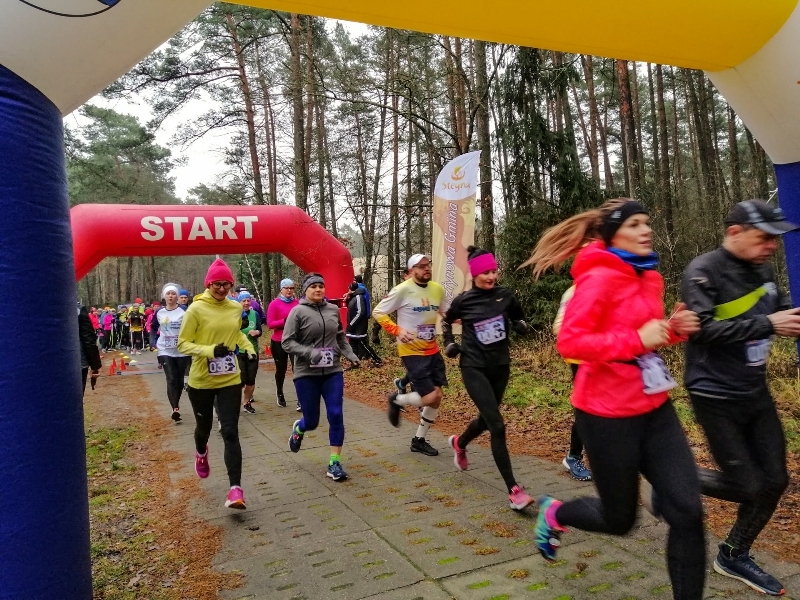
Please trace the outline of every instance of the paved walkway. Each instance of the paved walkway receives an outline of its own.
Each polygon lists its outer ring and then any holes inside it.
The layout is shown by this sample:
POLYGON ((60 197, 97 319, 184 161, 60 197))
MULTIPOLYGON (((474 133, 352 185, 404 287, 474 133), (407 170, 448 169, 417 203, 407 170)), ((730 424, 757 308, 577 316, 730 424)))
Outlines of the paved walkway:
MULTIPOLYGON (((672 598, 664 561, 665 527, 645 514, 633 533, 620 539, 574 531, 564 535, 558 563, 547 564, 531 543, 535 514, 531 508, 519 514, 508 508, 505 489, 488 449, 470 448, 470 470, 457 473, 444 435, 431 430, 428 440, 442 453, 433 459, 408 451, 415 427, 402 420, 400 429, 391 428, 384 413, 350 400, 345 401, 346 437, 342 461, 351 479, 337 484, 325 476, 328 458, 327 424, 306 435, 300 453, 289 453, 286 442, 297 414, 292 384, 286 385, 287 408, 276 407, 272 375, 262 371, 256 386, 256 414, 241 414, 240 431, 244 459, 242 480, 249 509, 235 512, 223 506, 228 484, 224 469, 222 440, 214 430, 210 442, 211 477, 202 484, 208 495, 193 502, 192 511, 225 529, 224 547, 214 562, 219 571, 244 573, 244 586, 221 593, 222 599, 327 600, 372 598, 385 600, 508 599, 585 599, 672 598)), ((547 492, 563 499, 594 492, 592 487, 569 479, 559 465, 531 457, 513 457, 516 476, 533 496, 547 492)), ((187 398, 183 399, 185 421, 175 427, 171 447, 187 458, 173 478, 193 477, 193 422, 187 398)), ((711 572, 707 580, 707 598, 764 598, 740 584, 711 572)), ((786 583, 787 597, 800 598, 800 564, 774 562, 761 555, 764 566, 786 583)), ((148 384, 154 402, 161 404, 166 419, 169 412, 162 373, 140 375, 148 384)), ((144 370, 152 369, 150 356, 141 356, 137 365, 144 370)), ((709 557, 717 550, 709 541, 709 557)))

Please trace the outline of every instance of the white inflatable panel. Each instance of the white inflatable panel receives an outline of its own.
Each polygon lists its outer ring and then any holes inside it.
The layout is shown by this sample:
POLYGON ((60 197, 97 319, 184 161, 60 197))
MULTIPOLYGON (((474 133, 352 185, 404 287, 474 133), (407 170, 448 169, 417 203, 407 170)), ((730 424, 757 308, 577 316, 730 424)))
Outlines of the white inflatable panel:
POLYGON ((800 5, 784 25, 767 44, 755 54, 732 69, 706 73, 758 140, 775 164, 785 164, 800 161, 800 5))
POLYGON ((0 63, 39 89, 66 115, 121 76, 211 4, 211 0, 0 0, 0 63))

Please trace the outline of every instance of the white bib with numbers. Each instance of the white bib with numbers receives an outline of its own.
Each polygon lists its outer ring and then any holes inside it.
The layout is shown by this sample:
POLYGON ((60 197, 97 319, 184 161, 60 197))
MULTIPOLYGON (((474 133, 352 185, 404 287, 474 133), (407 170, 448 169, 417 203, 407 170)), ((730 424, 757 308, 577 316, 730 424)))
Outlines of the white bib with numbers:
POLYGON ((505 320, 503 314, 498 316, 474 323, 474 328, 477 339, 483 344, 486 345, 505 340, 507 336, 505 324, 505 320))
POLYGON ((421 324, 417 326, 417 335, 418 339, 425 341, 431 341, 435 339, 435 324, 421 324))
POLYGON ((164 342, 164 349, 176 349, 178 341, 178 336, 162 335, 164 342))
POLYGON ((651 395, 667 391, 677 387, 677 383, 671 375, 662 357, 654 351, 641 356, 636 359, 641 372, 645 394, 651 395))
POLYGON ((745 343, 746 362, 746 366, 762 366, 766 364, 772 342, 771 338, 766 339, 749 341, 745 343))
POLYGON ((310 365, 312 367, 317 368, 321 368, 332 367, 334 363, 334 352, 333 348, 326 347, 316 349, 323 355, 319 363, 310 365))
POLYGON ((225 356, 212 358, 208 359, 208 371, 210 376, 221 376, 234 374, 238 372, 238 363, 235 355, 232 353, 225 356))

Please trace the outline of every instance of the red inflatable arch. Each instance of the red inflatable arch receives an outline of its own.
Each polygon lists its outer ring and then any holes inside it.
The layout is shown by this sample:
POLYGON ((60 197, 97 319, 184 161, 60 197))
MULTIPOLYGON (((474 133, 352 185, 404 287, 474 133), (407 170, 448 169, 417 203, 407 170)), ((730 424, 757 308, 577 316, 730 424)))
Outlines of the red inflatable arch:
POLYGON ((302 210, 289 206, 205 206, 85 204, 72 207, 71 212, 76 278, 80 279, 107 256, 163 256, 232 253, 281 253, 303 270, 319 272, 325 277, 327 297, 342 298, 354 277, 350 251, 302 210))

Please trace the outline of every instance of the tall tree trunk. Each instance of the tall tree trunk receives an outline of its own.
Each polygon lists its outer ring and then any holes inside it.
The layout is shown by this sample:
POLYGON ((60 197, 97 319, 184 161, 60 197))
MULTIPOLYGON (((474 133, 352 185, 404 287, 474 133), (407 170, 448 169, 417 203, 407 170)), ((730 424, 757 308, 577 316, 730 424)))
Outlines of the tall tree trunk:
POLYGON ((660 157, 660 148, 658 136, 657 115, 655 100, 655 87, 651 63, 647 62, 648 89, 650 106, 650 130, 652 143, 654 163, 654 179, 656 191, 656 196, 660 203, 661 199, 660 192, 661 180, 659 167, 660 157))
POLYGON ((489 92, 487 71, 486 48, 485 42, 476 40, 474 44, 474 59, 476 78, 476 96, 477 109, 476 113, 477 137, 478 145, 481 152, 480 163, 480 192, 481 229, 482 247, 491 253, 495 251, 495 236, 492 189, 492 168, 491 145, 488 103, 489 99, 489 92))
POLYGON ((729 152, 729 161, 731 173, 731 194, 734 202, 738 202, 742 200, 742 193, 741 170, 738 146, 736 115, 732 107, 728 106, 727 111, 728 142, 729 152))
POLYGON ((662 67, 659 63, 656 67, 656 110, 659 136, 660 153, 659 151, 657 170, 659 174, 659 193, 661 204, 664 208, 665 223, 668 234, 672 237, 674 230, 674 224, 669 161, 669 150, 667 124, 664 96, 664 88, 662 67))
POLYGON ((311 152, 313 132, 313 125, 315 112, 314 108, 315 102, 314 52, 313 37, 313 17, 306 15, 305 20, 306 54, 305 59, 305 84, 306 100, 304 109, 306 116, 306 122, 304 136, 304 164, 305 166, 304 181, 307 196, 310 186, 311 152))
POLYGON ((672 101, 673 115, 671 133, 672 143, 674 155, 674 168, 675 194, 675 205, 677 209, 680 205, 683 198, 683 179, 682 168, 681 147, 678 136, 678 100, 676 79, 674 68, 670 67, 670 76, 672 88, 672 101))
POLYGON ((301 30, 300 15, 292 13, 290 17, 291 28, 290 37, 290 87, 292 100, 293 118, 293 146, 294 156, 293 169, 295 181, 295 203, 302 210, 307 211, 307 198, 305 152, 304 112, 303 101, 303 76, 302 72, 300 42, 301 30))
POLYGON ((317 131, 317 179, 319 198, 319 222, 322 227, 327 229, 325 190, 325 151, 324 136, 323 132, 324 128, 324 121, 323 119, 324 107, 321 102, 316 102, 315 107, 317 131))
POLYGON ((634 117, 632 107, 632 101, 628 65, 627 61, 621 60, 616 60, 616 72, 619 89, 620 111, 620 118, 622 125, 623 141, 623 150, 628 178, 626 189, 626 193, 631 197, 638 195, 640 177, 634 117))
POLYGON ((134 261, 134 257, 131 256, 127 258, 125 273, 124 288, 123 298, 120 300, 124 303, 129 303, 133 298, 131 293, 133 274, 134 261))
POLYGON ((639 95, 638 70, 636 62, 631 62, 630 78, 632 103, 634 122, 634 129, 636 133, 637 161, 638 174, 640 182, 646 181, 642 135, 641 106, 639 95))
MULTIPOLYGON (((587 86, 587 95, 589 110, 589 132, 587 140, 587 152, 589 156, 592 179, 600 186, 598 143, 598 136, 597 131, 599 122, 599 118, 595 91, 593 67, 593 57, 590 55, 580 55, 581 63, 583 68, 586 86, 587 86)), ((583 114, 580 112, 584 129, 586 128, 583 122, 583 114)), ((580 106, 576 99, 576 105, 580 111, 580 106)))
POLYGON ((119 257, 115 257, 116 275, 116 291, 118 295, 117 300, 118 303, 122 303, 128 301, 123 299, 128 297, 125 291, 122 286, 121 267, 121 260, 119 257))

